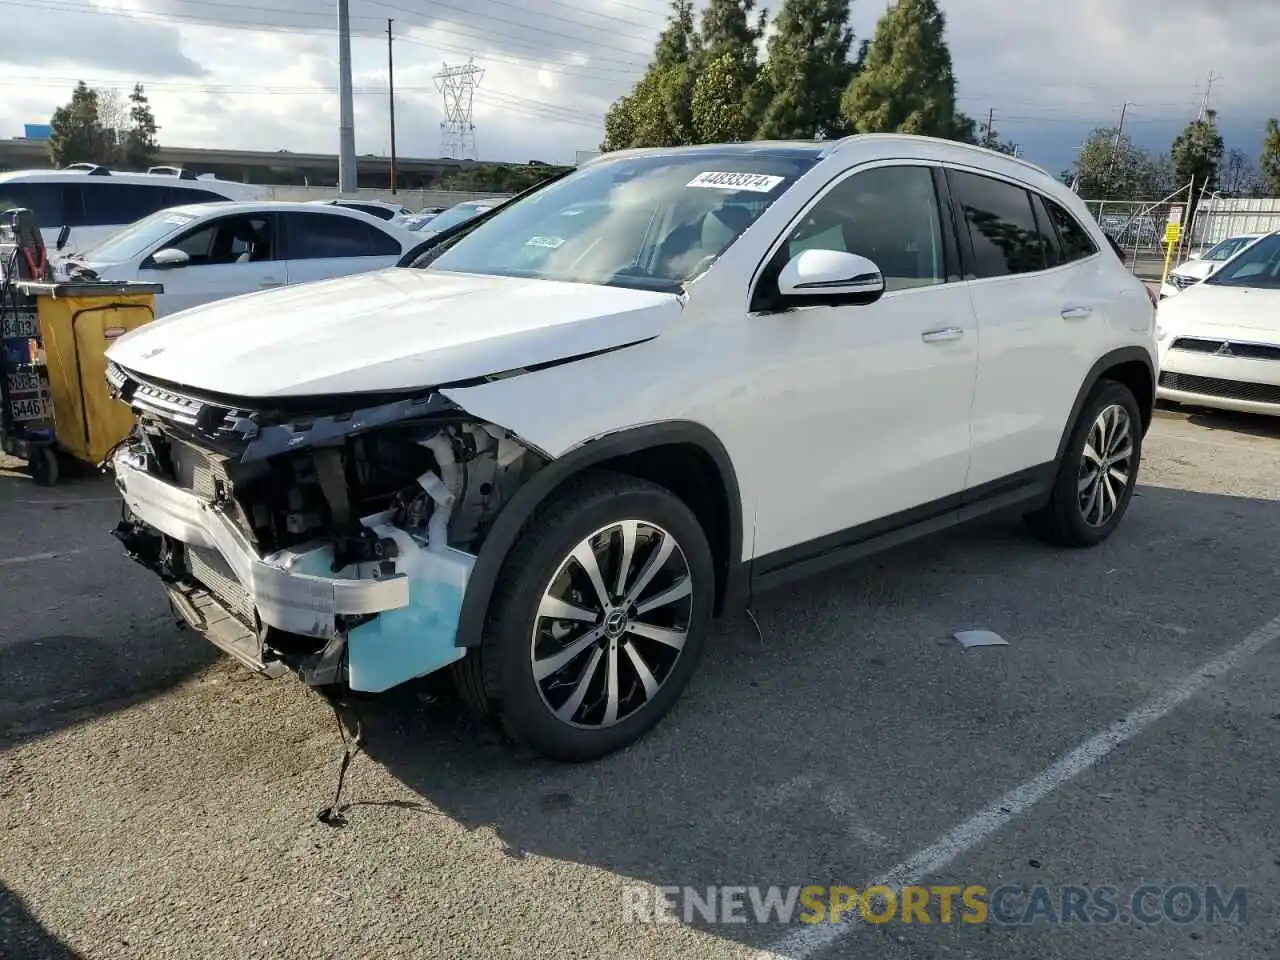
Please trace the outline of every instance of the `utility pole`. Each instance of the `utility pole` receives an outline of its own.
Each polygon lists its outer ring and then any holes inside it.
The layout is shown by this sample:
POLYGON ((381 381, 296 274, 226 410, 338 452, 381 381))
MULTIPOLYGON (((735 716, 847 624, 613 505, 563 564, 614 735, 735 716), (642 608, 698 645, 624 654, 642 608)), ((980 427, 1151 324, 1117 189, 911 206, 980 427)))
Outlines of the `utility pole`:
POLYGON ((988 121, 986 127, 986 132, 983 141, 982 146, 990 148, 994 145, 993 127, 994 117, 994 108, 989 108, 988 121))
POLYGON ((1117 157, 1128 107, 1131 103, 1125 102, 1122 106, 1122 110, 1119 123, 1113 142, 1113 147, 1107 170, 1106 181, 1108 188, 1111 183, 1111 179, 1117 157))
POLYGON ((1212 69, 1208 75, 1206 87, 1199 112, 1197 116, 1197 122, 1205 120, 1210 108, 1211 91, 1214 84, 1224 78, 1215 75, 1212 69))
POLYGON ((393 196, 396 192, 396 136, 395 119, 394 80, 392 18, 388 18, 387 23, 388 78, 389 90, 390 159, 390 188, 393 196))
POLYGON ((355 192, 357 185, 357 175, 354 130, 349 0, 338 0, 337 5, 339 40, 339 73, 340 119, 339 123, 338 188, 341 194, 355 192))

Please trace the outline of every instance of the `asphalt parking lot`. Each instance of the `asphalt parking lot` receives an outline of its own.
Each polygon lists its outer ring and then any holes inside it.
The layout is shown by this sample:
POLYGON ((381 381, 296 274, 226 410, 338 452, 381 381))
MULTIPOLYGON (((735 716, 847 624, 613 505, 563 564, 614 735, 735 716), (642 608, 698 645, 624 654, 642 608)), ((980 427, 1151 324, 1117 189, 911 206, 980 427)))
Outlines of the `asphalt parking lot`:
POLYGON ((629 750, 589 766, 558 766, 516 753, 464 718, 435 685, 423 684, 367 707, 366 752, 351 765, 344 826, 325 826, 315 815, 331 799, 341 751, 332 713, 297 682, 254 679, 172 625, 151 575, 127 562, 108 533, 117 511, 108 485, 93 479, 46 490, 0 470, 0 949, 8 958, 746 957, 761 949, 799 958, 1258 958, 1280 956, 1280 592, 1280 425, 1247 418, 1163 412, 1149 435, 1139 494, 1117 536, 1096 551, 1058 552, 1028 538, 1017 522, 997 521, 909 547, 759 602, 760 637, 747 619, 724 624, 687 695, 655 733, 629 750), (853 923, 838 930, 795 924, 624 923, 623 889, 632 885, 851 885, 886 877, 925 884, 1245 887, 1246 922, 1059 925, 853 923), (963 651, 949 636, 963 627, 998 630, 1010 645, 963 651))

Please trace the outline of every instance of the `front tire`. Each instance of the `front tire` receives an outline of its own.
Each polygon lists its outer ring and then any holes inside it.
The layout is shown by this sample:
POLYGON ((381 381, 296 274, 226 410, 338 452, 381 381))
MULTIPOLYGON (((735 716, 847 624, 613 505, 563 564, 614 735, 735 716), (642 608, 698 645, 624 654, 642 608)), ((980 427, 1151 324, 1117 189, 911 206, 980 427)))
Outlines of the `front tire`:
POLYGON ((1140 463, 1143 434, 1141 411, 1131 389, 1117 381, 1103 380, 1091 392, 1072 431, 1048 503, 1040 510, 1026 517, 1030 529, 1047 541, 1061 546, 1090 547, 1100 543, 1111 535, 1123 519, 1135 490, 1140 463))
POLYGON ((694 672, 710 628, 715 583, 713 561, 705 533, 686 504, 658 484, 625 475, 594 472, 568 484, 537 513, 515 545, 496 584, 480 647, 472 650, 454 667, 458 689, 471 706, 498 718, 507 735, 551 759, 575 762, 596 759, 629 745, 651 730, 674 705, 694 672))

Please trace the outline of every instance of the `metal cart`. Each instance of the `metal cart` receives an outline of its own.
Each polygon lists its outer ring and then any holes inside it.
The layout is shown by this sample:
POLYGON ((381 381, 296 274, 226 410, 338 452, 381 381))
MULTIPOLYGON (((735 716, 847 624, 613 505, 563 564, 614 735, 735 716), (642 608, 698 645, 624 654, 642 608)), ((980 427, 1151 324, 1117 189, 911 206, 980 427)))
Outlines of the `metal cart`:
POLYGON ((59 472, 55 425, 39 328, 37 300, 19 289, 19 283, 44 280, 50 272, 38 225, 29 210, 19 209, 0 213, 0 448, 5 454, 26 460, 33 479, 44 486, 56 483, 59 472))

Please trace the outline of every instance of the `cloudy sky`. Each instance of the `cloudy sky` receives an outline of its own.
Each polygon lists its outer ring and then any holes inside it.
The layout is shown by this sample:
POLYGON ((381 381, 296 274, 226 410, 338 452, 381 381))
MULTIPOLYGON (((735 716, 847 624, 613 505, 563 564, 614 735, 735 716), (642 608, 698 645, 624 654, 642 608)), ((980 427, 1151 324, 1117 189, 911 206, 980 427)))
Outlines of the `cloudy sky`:
MULTIPOLYGON (((964 110, 979 116, 994 108, 997 130, 1024 146, 1026 157, 1058 171, 1091 128, 1116 122, 1127 100, 1126 126, 1140 142, 1162 149, 1197 110, 1213 70, 1212 98, 1227 142, 1257 154, 1266 117, 1280 112, 1280 73, 1273 66, 1280 35, 1280 5, 1273 0, 1027 0, 943 0, 964 110)), ((337 48, 335 2, 303 0, 0 0, 0 137, 21 135, 23 123, 45 122, 79 78, 97 87, 126 89, 142 81, 152 100, 164 143, 186 146, 336 152, 337 48)), ((473 99, 478 150, 483 159, 564 161, 599 144, 603 111, 641 73, 666 13, 662 0, 361 0, 351 0, 357 153, 388 152, 386 19, 394 18, 397 148, 401 156, 440 156, 441 99, 433 78, 444 64, 465 64, 471 56, 484 71, 473 99)), ((852 22, 858 36, 870 36, 886 0, 851 0, 852 22)))

